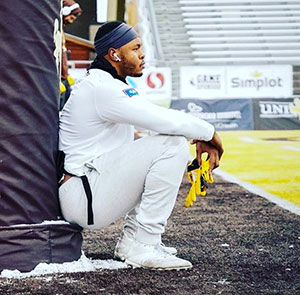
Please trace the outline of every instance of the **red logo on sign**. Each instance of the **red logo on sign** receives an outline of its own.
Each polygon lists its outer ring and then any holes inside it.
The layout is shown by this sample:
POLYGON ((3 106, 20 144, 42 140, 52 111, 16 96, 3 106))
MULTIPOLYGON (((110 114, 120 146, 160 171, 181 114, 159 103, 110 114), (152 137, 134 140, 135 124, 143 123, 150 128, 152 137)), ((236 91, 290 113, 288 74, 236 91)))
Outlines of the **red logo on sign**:
POLYGON ((151 88, 162 88, 164 84, 165 80, 163 74, 159 73, 155 73, 151 72, 147 77, 147 85, 151 88))

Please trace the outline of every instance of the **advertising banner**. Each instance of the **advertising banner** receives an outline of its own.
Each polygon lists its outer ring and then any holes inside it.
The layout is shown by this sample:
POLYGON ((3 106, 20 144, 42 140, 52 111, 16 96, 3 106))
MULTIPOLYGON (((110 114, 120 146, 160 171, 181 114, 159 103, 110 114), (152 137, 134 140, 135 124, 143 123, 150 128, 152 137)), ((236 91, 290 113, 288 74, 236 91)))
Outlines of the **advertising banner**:
POLYGON ((293 92, 293 87, 292 83, 293 77, 292 65, 249 65, 247 66, 233 66, 213 67, 215 66, 197 67, 193 66, 189 67, 181 67, 180 72, 180 94, 181 98, 229 98, 287 98, 291 96, 293 92))
POLYGON ((283 130, 300 129, 300 98, 290 98, 288 99, 253 99, 253 105, 254 119, 255 129, 264 130, 283 130))
POLYGON ((180 67, 180 97, 183 98, 221 98, 225 97, 226 90, 225 88, 226 84, 225 77, 225 67, 220 67, 212 66, 208 67, 196 66, 189 66, 185 67, 180 67))
POLYGON ((128 77, 127 80, 128 83, 139 92, 139 94, 154 102, 158 100, 169 99, 172 95, 172 80, 171 69, 166 67, 154 68, 155 67, 150 67, 143 70, 143 76, 137 78, 133 77, 128 77))
POLYGON ((292 83, 293 71, 291 65, 267 65, 263 66, 258 66, 229 67, 226 72, 227 97, 238 98, 289 98, 293 93, 293 87, 292 83))
POLYGON ((253 130, 253 122, 252 105, 251 100, 245 99, 238 99, 216 100, 208 99, 210 100, 188 99, 180 99, 178 100, 172 100, 170 107, 190 114, 201 119, 203 119, 213 124, 217 130, 253 130))

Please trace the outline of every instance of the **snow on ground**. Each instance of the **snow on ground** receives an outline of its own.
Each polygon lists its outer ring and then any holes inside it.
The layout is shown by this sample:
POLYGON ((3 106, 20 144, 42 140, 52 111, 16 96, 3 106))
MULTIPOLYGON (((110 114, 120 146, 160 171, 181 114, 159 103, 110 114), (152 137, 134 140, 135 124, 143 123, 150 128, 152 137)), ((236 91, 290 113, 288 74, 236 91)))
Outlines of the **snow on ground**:
POLYGON ((31 272, 23 273, 17 270, 3 270, 1 273, 0 278, 15 279, 21 279, 31 277, 38 277, 44 275, 54 274, 59 273, 65 273, 88 272, 95 271, 105 269, 116 269, 127 268, 127 265, 125 263, 113 260, 112 259, 108 260, 92 260, 88 258, 83 253, 79 260, 72 262, 67 262, 59 264, 60 263, 51 263, 53 264, 42 263, 38 264, 31 272))

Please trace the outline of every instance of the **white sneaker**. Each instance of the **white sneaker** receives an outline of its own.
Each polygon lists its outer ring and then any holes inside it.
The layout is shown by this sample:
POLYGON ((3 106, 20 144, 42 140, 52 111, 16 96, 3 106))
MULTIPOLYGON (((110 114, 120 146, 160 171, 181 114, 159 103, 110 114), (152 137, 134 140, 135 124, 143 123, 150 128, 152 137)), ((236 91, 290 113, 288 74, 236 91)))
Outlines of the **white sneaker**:
MULTIPOLYGON (((121 260, 121 261, 125 261, 128 257, 128 255, 127 254, 130 249, 132 244, 134 241, 135 240, 128 235, 129 234, 123 233, 122 237, 120 238, 119 239, 115 248, 114 255, 115 258, 121 260)), ((171 255, 176 255, 177 253, 177 249, 173 247, 168 247, 166 246, 162 243, 161 242, 158 246, 162 249, 161 250, 171 255)))
POLYGON ((160 270, 177 270, 188 269, 192 267, 192 264, 188 261, 169 254, 161 249, 161 245, 149 245, 141 243, 135 240, 134 239, 127 254, 127 258, 125 261, 125 263, 133 267, 139 267, 160 270))

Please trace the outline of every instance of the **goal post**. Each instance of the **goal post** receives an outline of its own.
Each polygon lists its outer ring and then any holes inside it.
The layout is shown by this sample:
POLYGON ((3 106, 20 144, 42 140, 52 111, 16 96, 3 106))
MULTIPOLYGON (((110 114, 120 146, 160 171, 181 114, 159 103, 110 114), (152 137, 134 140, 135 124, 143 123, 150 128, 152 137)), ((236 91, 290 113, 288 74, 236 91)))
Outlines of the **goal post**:
POLYGON ((58 115, 60 51, 61 46, 60 31, 60 21, 61 0, 33 0, 21 1, 0 1, 0 28, 2 40, 0 50, 0 187, 0 271, 4 269, 17 269, 21 271, 31 271, 39 262, 56 263, 76 260, 80 257, 82 239, 81 228, 63 221, 59 210, 57 181, 55 164, 58 140, 58 115))

